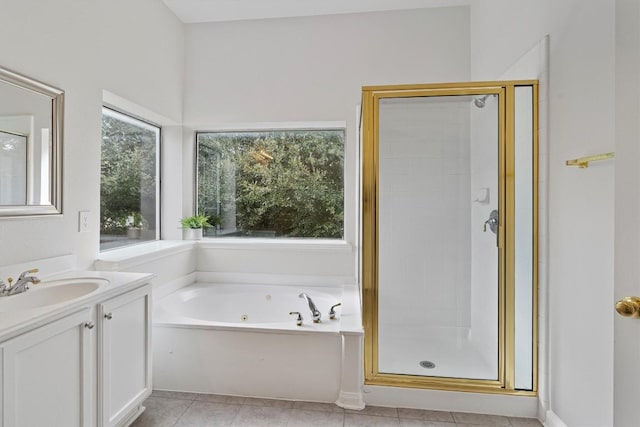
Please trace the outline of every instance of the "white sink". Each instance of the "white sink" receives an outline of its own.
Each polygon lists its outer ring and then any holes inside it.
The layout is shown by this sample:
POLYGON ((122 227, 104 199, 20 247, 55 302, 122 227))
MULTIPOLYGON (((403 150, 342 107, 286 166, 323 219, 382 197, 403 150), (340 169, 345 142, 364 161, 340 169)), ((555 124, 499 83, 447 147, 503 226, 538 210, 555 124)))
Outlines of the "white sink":
POLYGON ((109 280, 98 278, 74 278, 43 282, 38 285, 30 285, 30 289, 25 292, 16 295, 0 297, 0 312, 10 312, 38 308, 71 301, 89 294, 95 291, 101 286, 108 284, 109 280))

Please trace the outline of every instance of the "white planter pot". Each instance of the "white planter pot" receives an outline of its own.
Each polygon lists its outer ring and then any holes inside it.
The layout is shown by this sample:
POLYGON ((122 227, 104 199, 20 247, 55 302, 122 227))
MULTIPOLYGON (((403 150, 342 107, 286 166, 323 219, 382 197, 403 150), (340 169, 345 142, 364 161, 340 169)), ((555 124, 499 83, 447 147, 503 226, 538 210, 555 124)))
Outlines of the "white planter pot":
POLYGON ((182 230, 183 236, 183 240, 201 240, 203 237, 203 229, 201 228, 196 229, 188 228, 183 228, 182 230))
POLYGON ((131 228, 127 229, 127 238, 132 239, 141 239, 142 233, 142 229, 140 228, 131 228))

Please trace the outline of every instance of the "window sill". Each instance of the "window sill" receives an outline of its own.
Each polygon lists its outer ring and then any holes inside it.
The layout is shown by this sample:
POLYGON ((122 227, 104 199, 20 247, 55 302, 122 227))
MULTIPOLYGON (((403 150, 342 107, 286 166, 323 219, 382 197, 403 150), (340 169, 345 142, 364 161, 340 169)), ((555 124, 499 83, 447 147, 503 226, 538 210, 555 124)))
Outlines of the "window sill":
POLYGON ((193 241, 171 240, 159 240, 110 250, 99 254, 99 258, 94 263, 94 268, 99 271, 121 271, 139 264, 155 260, 164 257, 191 250, 194 246, 193 241))
POLYGON ((182 240, 162 240, 144 243, 126 247, 114 249, 100 253, 98 258, 94 262, 94 269, 98 271, 122 271, 137 265, 197 248, 208 249, 268 251, 278 250, 283 251, 334 252, 351 253, 354 249, 351 244, 343 240, 321 239, 283 239, 237 238, 207 238, 198 241, 182 240))
POLYGON ((309 251, 336 252, 353 252, 353 246, 344 240, 330 239, 283 239, 249 238, 220 238, 210 237, 196 242, 197 247, 205 249, 255 250, 309 251))

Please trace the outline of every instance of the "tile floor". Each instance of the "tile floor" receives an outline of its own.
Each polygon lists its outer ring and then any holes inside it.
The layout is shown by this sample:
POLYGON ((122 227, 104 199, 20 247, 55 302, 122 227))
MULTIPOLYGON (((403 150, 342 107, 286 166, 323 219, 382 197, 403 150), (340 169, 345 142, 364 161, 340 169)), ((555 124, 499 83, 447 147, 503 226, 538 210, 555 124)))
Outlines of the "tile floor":
POLYGON ((363 411, 344 410, 333 404, 249 398, 232 396, 154 391, 145 403, 146 411, 133 423, 132 427, 215 427, 219 426, 242 427, 374 427, 464 427, 480 426, 491 427, 542 427, 538 420, 532 419, 507 417, 490 415, 367 406, 363 411))

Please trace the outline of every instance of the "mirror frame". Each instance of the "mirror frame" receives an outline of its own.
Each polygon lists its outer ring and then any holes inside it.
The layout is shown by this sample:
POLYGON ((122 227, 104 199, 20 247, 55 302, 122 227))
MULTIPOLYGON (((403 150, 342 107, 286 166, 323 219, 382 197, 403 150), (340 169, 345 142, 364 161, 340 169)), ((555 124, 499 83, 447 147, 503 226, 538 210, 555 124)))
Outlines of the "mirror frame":
POLYGON ((64 109, 64 91, 36 80, 7 69, 0 67, 0 81, 50 98, 51 102, 51 129, 50 186, 49 190, 50 200, 50 205, 14 205, 0 206, 0 219, 30 216, 59 215, 63 213, 62 180, 64 109))

